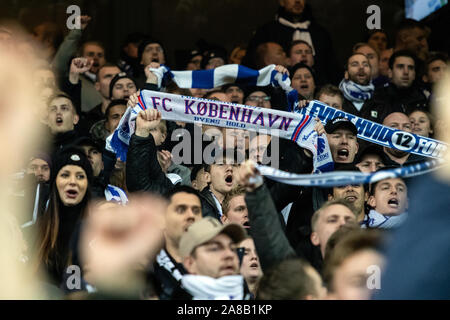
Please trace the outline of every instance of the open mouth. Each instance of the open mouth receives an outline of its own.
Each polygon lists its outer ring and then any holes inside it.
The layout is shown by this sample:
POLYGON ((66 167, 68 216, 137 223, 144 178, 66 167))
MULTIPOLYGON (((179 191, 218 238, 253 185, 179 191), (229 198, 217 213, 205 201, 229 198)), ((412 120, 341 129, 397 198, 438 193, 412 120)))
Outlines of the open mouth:
POLYGON ((398 208, 399 204, 399 203, 398 199, 394 198, 392 198, 388 200, 388 206, 394 208, 398 208))
POLYGON ((62 125, 63 124, 63 120, 62 117, 57 117, 56 120, 56 124, 58 125, 62 125))
POLYGON ((301 85, 300 88, 303 89, 309 89, 309 85, 301 85))
POLYGON ((226 184, 228 185, 232 185, 233 181, 233 176, 231 175, 227 175, 225 179, 226 184))
POLYGON ((159 59, 158 58, 154 58, 153 57, 152 62, 156 62, 159 63, 159 59))
POLYGON ((349 202, 355 202, 357 199, 357 197, 353 195, 348 195, 350 196, 346 196, 345 199, 346 200, 349 202))
POLYGON ((67 197, 71 199, 75 199, 77 197, 78 193, 76 190, 70 189, 69 190, 65 190, 67 191, 65 192, 67 197))
POLYGON ((249 221, 246 221, 243 225, 244 228, 250 228, 250 225, 249 221))
POLYGON ((341 148, 343 149, 338 149, 337 154, 338 160, 347 160, 349 156, 349 150, 345 148, 341 148))
POLYGON ((250 268, 255 268, 255 269, 259 267, 259 264, 257 262, 253 262, 255 263, 250 264, 250 268))
POLYGON ((129 100, 129 95, 124 95, 123 99, 128 100, 129 100))

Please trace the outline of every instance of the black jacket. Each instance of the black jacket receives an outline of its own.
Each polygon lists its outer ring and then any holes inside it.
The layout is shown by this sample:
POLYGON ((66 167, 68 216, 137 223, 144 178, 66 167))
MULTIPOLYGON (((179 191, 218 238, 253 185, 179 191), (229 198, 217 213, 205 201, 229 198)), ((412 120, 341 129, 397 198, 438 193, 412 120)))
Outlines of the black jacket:
POLYGON ((272 267, 286 259, 300 257, 310 262, 313 267, 320 273, 322 265, 322 258, 318 247, 313 246, 309 240, 305 238, 303 242, 294 249, 281 227, 274 204, 267 187, 263 185, 251 193, 247 193, 245 198, 248 209, 251 228, 250 229, 250 234, 254 240, 263 271, 272 267))
POLYGON ((397 88, 394 84, 390 83, 390 84, 384 87, 379 88, 375 90, 372 99, 376 105, 380 104, 387 105, 389 108, 390 112, 399 112, 408 113, 415 109, 422 109, 428 112, 428 103, 427 99, 423 93, 414 85, 407 89, 401 89, 397 88))
POLYGON ((171 182, 166 176, 162 170, 157 159, 157 151, 154 139, 151 134, 146 138, 140 137, 133 134, 131 138, 127 156, 126 169, 126 179, 127 187, 129 192, 146 191, 162 194, 173 188, 173 184, 171 182))
POLYGON ((174 293, 180 285, 181 276, 187 274, 187 272, 184 267, 182 263, 177 263, 173 258, 167 251, 163 249, 158 255, 156 260, 153 264, 153 280, 156 293, 161 300, 167 300, 171 299, 174 293), (179 276, 179 279, 175 278, 179 276))
MULTIPOLYGON (((307 5, 302 15, 301 21, 309 20, 311 23, 308 29, 311 37, 316 54, 314 58, 315 62, 314 69, 317 73, 321 75, 322 79, 325 83, 332 83, 337 85, 342 77, 343 71, 339 70, 337 60, 333 50, 331 38, 329 34, 323 27, 316 23, 311 13, 310 9, 307 5)), ((252 68, 257 67, 253 64, 254 54, 258 45, 265 42, 275 42, 280 44, 286 51, 290 45, 295 29, 285 26, 275 20, 269 22, 257 29, 254 36, 251 40, 248 47, 247 54, 244 59, 242 64, 252 68)), ((292 17, 280 6, 278 15, 292 22, 292 17)))
POLYGON ((205 217, 209 216, 215 218, 220 221, 220 216, 221 218, 220 212, 218 208, 216 202, 213 197, 212 192, 209 188, 210 187, 206 187, 200 192, 200 196, 202 207, 202 216, 205 217))

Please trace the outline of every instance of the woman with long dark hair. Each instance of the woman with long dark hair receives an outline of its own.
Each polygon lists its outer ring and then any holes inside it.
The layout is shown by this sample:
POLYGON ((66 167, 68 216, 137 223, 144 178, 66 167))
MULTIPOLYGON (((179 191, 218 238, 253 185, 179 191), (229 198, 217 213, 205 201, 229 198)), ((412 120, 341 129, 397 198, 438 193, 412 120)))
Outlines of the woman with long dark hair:
POLYGON ((38 229, 37 254, 37 262, 40 267, 46 269, 50 281, 59 285, 63 277, 66 267, 71 264, 72 256, 72 249, 71 240, 80 222, 87 215, 87 205, 91 196, 90 186, 92 179, 92 169, 89 161, 82 151, 74 148, 70 148, 60 152, 55 156, 50 183, 51 188, 48 205, 44 212, 39 218, 37 225, 38 229))

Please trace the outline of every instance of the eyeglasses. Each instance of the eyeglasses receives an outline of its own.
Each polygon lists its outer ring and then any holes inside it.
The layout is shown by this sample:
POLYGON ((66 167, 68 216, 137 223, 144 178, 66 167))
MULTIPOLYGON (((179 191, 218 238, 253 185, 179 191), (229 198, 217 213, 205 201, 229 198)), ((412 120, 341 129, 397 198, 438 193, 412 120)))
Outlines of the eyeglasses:
POLYGON ((270 101, 271 99, 271 97, 269 96, 249 96, 247 99, 247 100, 252 101, 262 101, 262 102, 266 101, 270 101))

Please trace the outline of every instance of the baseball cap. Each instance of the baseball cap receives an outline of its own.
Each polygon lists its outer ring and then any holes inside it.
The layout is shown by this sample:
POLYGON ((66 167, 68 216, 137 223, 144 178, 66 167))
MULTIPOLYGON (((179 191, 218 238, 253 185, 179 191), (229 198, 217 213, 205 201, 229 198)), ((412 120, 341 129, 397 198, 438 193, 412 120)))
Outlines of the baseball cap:
POLYGON ((223 225, 216 219, 211 217, 205 217, 191 225, 181 238, 179 250, 181 256, 184 258, 190 255, 196 247, 207 242, 219 234, 223 233, 227 235, 236 243, 240 242, 246 238, 247 234, 245 230, 241 225, 234 223, 223 225))
POLYGON ((337 130, 338 129, 347 129, 351 131, 354 135, 357 135, 357 131, 358 132, 356 127, 351 121, 346 118, 342 117, 337 117, 337 118, 330 120, 326 123, 325 128, 326 133, 330 134, 337 130))

